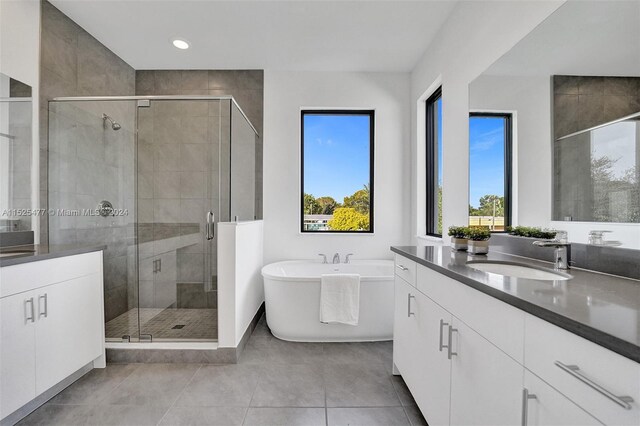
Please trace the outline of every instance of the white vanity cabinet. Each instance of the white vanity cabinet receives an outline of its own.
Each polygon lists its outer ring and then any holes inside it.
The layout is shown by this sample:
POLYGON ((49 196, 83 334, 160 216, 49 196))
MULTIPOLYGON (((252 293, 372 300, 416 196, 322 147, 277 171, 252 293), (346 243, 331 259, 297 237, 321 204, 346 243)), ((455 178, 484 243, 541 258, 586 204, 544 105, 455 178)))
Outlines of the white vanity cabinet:
POLYGON ((4 418, 62 381, 91 362, 104 356, 104 332, 102 251, 88 253, 9 266, 0 268, 0 419, 4 418))
POLYGON ((521 419, 521 398, 523 367, 482 336, 454 316, 452 325, 453 329, 451 345, 453 353, 451 371, 451 425, 463 426, 480 425, 518 425, 521 419))
POLYGON ((420 408, 432 425, 449 423, 450 363, 447 350, 444 344, 448 330, 447 326, 451 324, 451 315, 402 279, 396 276, 394 336, 394 363, 402 373, 405 381, 411 390, 420 408))
POLYGON ((522 423, 531 426, 546 426, 550 425, 559 426, 594 426, 602 424, 584 410, 536 376, 525 369, 524 386, 522 393, 524 418, 522 423))
POLYGON ((396 268, 396 291, 394 337, 394 365, 405 381, 429 425, 535 425, 539 426, 607 424, 640 426, 640 364, 632 361, 453 279, 398 255, 395 262, 407 269, 396 268), (556 360, 570 365, 579 365, 589 384, 557 365, 556 360), (415 283, 406 282, 414 277, 415 283))

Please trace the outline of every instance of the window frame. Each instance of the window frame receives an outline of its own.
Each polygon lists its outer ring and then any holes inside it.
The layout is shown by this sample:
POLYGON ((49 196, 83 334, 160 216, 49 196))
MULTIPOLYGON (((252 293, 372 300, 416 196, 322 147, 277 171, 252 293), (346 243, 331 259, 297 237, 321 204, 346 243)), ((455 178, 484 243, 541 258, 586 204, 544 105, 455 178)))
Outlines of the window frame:
POLYGON ((439 86, 425 101, 426 106, 425 110, 426 118, 426 122, 425 126, 426 132, 426 198, 426 235, 429 236, 441 238, 442 234, 437 234, 437 228, 436 217, 434 213, 437 206, 432 205, 435 199, 436 193, 436 178, 433 172, 437 159, 435 153, 437 145, 437 135, 435 129, 435 106, 437 101, 442 98, 442 86, 439 86))
POLYGON ((375 224, 374 216, 375 182, 374 184, 375 172, 375 109, 348 109, 344 108, 328 109, 314 109, 307 108, 301 109, 300 116, 300 194, 300 200, 299 207, 300 215, 299 232, 303 234, 341 234, 364 235, 374 234, 374 230, 375 224), (363 231, 339 230, 305 230, 304 227, 304 130, 304 120, 306 115, 364 115, 369 117, 369 217, 370 223, 369 230, 363 231))
MULTIPOLYGON (((510 112, 501 112, 493 111, 489 112, 479 111, 473 111, 469 113, 469 118, 476 117, 499 117, 504 119, 504 196, 504 223, 505 231, 490 231, 493 233, 507 233, 507 227, 512 226, 512 216, 513 166, 513 114, 510 112)), ((471 184, 469 180, 469 189, 471 184)), ((470 161, 468 166, 471 167, 470 161)))

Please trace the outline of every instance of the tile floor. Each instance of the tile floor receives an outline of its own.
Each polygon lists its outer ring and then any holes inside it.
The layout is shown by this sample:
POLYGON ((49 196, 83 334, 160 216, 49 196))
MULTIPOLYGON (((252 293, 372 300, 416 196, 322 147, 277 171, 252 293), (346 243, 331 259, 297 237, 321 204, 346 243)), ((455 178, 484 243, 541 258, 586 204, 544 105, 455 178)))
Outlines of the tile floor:
POLYGON ((105 334, 107 339, 120 340, 124 335, 137 336, 140 322, 141 333, 152 335, 154 340, 168 339, 173 341, 178 340, 217 340, 217 309, 159 308, 134 308, 107 322, 105 326, 105 334), (183 328, 172 328, 177 325, 183 325, 183 328))
POLYGON ((109 364, 106 369, 93 370, 22 421, 21 425, 41 424, 54 425, 90 424, 95 425, 389 425, 426 425, 402 379, 391 375, 392 342, 364 343, 296 343, 281 341, 270 334, 263 317, 250 339, 237 365, 164 364, 109 364))

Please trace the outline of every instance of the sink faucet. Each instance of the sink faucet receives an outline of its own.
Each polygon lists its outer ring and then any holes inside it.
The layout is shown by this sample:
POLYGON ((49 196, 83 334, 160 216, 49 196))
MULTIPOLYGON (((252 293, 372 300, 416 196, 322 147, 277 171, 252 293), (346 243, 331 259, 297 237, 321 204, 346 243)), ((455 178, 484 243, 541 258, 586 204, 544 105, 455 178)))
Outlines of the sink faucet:
POLYGON ((559 270, 565 270, 569 269, 570 261, 570 243, 554 240, 548 240, 544 241, 534 241, 532 244, 541 247, 555 247, 554 254, 554 269, 559 270))
POLYGON ((334 264, 339 264, 340 262, 340 257, 339 253, 335 253, 333 257, 332 262, 334 264))

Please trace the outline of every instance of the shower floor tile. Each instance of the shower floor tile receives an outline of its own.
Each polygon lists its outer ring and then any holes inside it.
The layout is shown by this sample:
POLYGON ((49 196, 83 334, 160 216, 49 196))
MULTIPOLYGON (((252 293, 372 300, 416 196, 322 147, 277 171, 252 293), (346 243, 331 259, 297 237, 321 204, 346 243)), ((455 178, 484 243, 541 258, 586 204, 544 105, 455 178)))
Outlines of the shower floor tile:
POLYGON ((107 322, 105 332, 107 339, 120 339, 127 334, 133 338, 138 336, 138 316, 140 321, 140 333, 152 335, 153 340, 165 339, 170 340, 217 340, 217 309, 149 308, 134 308, 107 322))

